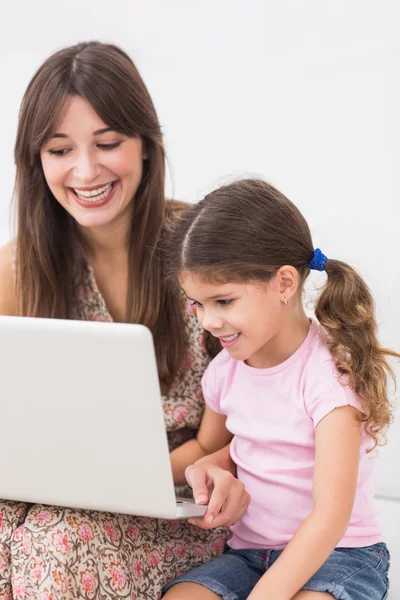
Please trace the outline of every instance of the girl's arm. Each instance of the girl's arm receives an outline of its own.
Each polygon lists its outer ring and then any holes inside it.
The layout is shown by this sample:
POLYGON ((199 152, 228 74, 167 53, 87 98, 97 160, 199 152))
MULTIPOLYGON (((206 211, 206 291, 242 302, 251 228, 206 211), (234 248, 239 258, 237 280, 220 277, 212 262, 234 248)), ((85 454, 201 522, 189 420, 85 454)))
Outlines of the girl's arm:
POLYGON ((225 428, 226 416, 219 414, 214 411, 206 404, 204 414, 196 438, 188 441, 177 448, 170 453, 174 481, 175 485, 186 484, 185 471, 187 467, 202 458, 217 451, 227 445, 232 440, 232 434, 225 428))
POLYGON ((191 485, 196 502, 203 504, 208 503, 208 508, 203 518, 191 519, 189 522, 203 529, 224 526, 230 526, 237 522, 245 513, 250 501, 250 496, 246 490, 244 484, 236 478, 236 466, 230 455, 230 443, 228 445, 216 452, 201 459, 186 469, 187 482, 191 485))
POLYGON ((321 420, 316 429, 316 453, 313 486, 314 509, 302 524, 278 559, 259 581, 250 595, 248 600, 290 600, 325 562, 347 530, 352 512, 357 484, 361 428, 356 409, 350 406, 346 406, 335 409, 321 420))

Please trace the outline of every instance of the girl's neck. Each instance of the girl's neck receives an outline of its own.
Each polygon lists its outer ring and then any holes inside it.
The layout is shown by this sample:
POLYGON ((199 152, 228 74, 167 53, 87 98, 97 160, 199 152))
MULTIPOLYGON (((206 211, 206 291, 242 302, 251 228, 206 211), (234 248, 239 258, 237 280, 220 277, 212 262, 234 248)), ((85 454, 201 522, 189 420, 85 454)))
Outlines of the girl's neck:
POLYGON ((311 322, 305 313, 304 309, 300 301, 296 306, 292 306, 288 311, 281 328, 274 338, 271 339, 268 344, 248 360, 246 361, 249 366, 257 368, 271 368, 280 365, 291 357, 303 343, 307 336, 309 331, 311 322))

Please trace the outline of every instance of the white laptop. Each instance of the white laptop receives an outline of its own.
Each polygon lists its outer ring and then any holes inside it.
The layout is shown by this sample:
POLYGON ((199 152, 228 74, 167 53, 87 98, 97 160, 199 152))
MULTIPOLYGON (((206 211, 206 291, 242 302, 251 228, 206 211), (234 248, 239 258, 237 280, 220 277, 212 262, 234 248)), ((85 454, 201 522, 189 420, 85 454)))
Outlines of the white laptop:
POLYGON ((0 459, 0 498, 39 503, 172 519, 202 516, 207 508, 175 497, 152 335, 146 327, 140 325, 0 316, 0 392, 1 412, 0 459))

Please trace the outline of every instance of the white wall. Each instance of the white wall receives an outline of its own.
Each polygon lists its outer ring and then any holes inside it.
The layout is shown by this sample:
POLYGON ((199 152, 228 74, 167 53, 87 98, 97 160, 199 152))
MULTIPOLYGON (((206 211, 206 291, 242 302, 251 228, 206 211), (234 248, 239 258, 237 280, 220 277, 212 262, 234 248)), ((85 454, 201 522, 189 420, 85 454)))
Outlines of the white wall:
MULTIPOLYGON (((27 3, 17 0, 3 5, 0 24, 0 80, 2 193, 0 199, 0 243, 9 236, 8 206, 12 192, 14 172, 12 155, 19 102, 27 83, 40 63, 54 50, 65 45, 94 38, 120 44, 136 62, 152 94, 165 132, 175 196, 193 201, 230 175, 253 173, 267 177, 300 206, 312 226, 316 246, 321 246, 327 255, 349 261, 365 275, 376 297, 382 342, 400 349, 400 282, 398 262, 397 229, 400 223, 398 163, 399 159, 400 47, 398 31, 400 9, 397 0, 339 0, 322 2, 318 0, 204 0, 198 3, 181 0, 113 0, 71 0, 62 4, 44 0, 27 3)), ((400 417, 391 432, 389 445, 383 452, 378 480, 380 493, 400 496, 399 464, 400 448, 400 417)))

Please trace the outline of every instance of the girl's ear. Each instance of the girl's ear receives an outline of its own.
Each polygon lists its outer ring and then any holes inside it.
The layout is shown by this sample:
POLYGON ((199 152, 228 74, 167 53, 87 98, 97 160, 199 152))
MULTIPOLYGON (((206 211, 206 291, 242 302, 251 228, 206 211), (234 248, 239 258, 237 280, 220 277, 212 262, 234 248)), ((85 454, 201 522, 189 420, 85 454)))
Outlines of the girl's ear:
POLYGON ((271 283, 273 284, 274 290, 282 296, 282 302, 285 298, 287 302, 294 296, 298 289, 300 281, 298 272, 296 268, 292 266, 288 265, 284 265, 278 270, 271 283))

